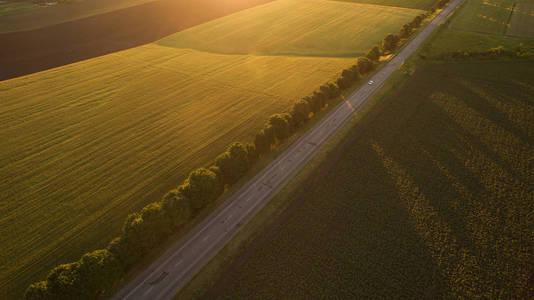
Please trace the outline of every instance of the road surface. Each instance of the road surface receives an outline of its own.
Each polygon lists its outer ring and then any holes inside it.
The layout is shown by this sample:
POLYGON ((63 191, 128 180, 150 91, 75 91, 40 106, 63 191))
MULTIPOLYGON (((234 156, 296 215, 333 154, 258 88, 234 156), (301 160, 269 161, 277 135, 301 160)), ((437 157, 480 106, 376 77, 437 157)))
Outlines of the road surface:
POLYGON ((369 80, 375 81, 372 85, 366 84, 353 93, 346 101, 338 106, 331 112, 327 116, 274 161, 187 235, 183 240, 178 242, 146 270, 115 295, 113 299, 170 299, 239 231, 241 227, 253 217, 310 159, 325 142, 337 132, 350 118, 384 83, 390 76, 448 16, 461 0, 455 0, 437 16, 389 62, 369 80))

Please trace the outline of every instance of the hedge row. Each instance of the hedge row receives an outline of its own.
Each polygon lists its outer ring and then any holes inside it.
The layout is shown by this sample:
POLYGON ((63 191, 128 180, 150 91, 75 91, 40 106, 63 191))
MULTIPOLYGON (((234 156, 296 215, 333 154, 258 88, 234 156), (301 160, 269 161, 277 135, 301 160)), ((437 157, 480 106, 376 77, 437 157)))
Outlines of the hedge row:
MULTIPOLYGON (((126 218, 119 236, 111 241, 105 249, 97 250, 83 255, 81 259, 72 263, 59 265, 50 272, 45 280, 29 285, 25 295, 27 299, 95 299, 119 280, 126 271, 152 248, 189 221, 203 209, 215 200, 231 185, 237 182, 258 159, 271 151, 281 142, 290 136, 319 111, 327 106, 329 102, 340 96, 342 90, 349 88, 363 76, 371 72, 380 58, 381 50, 378 46, 374 46, 365 57, 359 57, 354 65, 342 71, 338 79, 324 84, 312 94, 295 102, 289 112, 272 115, 254 139, 253 143, 244 144, 236 142, 230 145, 225 152, 219 155, 211 166, 193 171, 181 185, 169 192, 159 201, 148 204, 139 212, 131 214, 126 218)), ((404 35, 420 25, 423 16, 418 16, 401 30, 404 35)), ((390 43, 392 38, 388 35, 386 43, 390 43)), ((386 51, 391 51, 395 47, 388 46, 386 51)))
POLYGON ((505 48, 504 46, 500 46, 483 51, 456 51, 439 55, 437 59, 468 59, 472 58, 481 59, 494 59, 506 57, 509 58, 526 58, 534 55, 534 49, 529 49, 520 44, 517 48, 513 49, 505 48))
POLYGON ((428 13, 424 13, 415 17, 410 23, 404 24, 398 34, 388 34, 382 42, 382 50, 387 53, 387 52, 391 52, 395 50, 399 46, 401 39, 404 39, 408 37, 413 33, 415 29, 419 28, 421 25, 423 20, 428 17, 428 13))

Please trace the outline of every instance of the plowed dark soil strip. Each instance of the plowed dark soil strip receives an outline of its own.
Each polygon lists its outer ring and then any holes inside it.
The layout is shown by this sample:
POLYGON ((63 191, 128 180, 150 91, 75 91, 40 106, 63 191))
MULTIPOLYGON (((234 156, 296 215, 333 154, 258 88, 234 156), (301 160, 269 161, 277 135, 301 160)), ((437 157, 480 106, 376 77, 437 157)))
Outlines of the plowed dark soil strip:
POLYGON ((99 15, 34 30, 0 34, 0 81, 64 65, 141 45, 152 42, 173 33, 250 7, 269 2, 274 0, 160 0, 99 15))

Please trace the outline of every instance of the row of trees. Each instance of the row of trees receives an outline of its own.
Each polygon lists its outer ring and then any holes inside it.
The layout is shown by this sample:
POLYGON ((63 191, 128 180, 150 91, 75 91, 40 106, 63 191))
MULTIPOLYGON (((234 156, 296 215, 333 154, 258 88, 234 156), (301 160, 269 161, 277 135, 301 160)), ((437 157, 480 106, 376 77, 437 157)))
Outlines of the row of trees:
POLYGON ((465 59, 469 58, 486 59, 493 59, 505 57, 512 58, 526 58, 534 55, 534 50, 525 47, 522 43, 518 47, 512 48, 505 48, 504 46, 500 46, 486 50, 479 51, 475 50, 463 51, 455 51, 448 53, 444 53, 438 56, 438 58, 445 59, 465 59))
POLYGON ((235 183, 247 170, 257 157, 254 145, 250 144, 232 143, 226 151, 217 157, 213 165, 208 168, 200 168, 191 172, 186 180, 175 189, 169 192, 159 201, 148 204, 139 212, 131 214, 126 218, 119 236, 111 241, 105 249, 99 250, 83 255, 79 261, 58 266, 51 271, 45 281, 34 283, 26 290, 26 299, 93 299, 108 289, 136 262, 155 246, 186 223, 195 215, 212 202, 224 191, 225 186, 235 183))
POLYGON ((421 26, 422 22, 428 16, 426 13, 417 16, 409 23, 403 25, 401 29, 398 34, 388 34, 382 42, 382 50, 385 52, 390 52, 394 51, 398 47, 401 40, 409 37, 415 30, 421 26))
POLYGON ((258 159, 268 153, 292 134, 316 113, 325 107, 333 99, 339 97, 341 90, 349 87, 362 76, 373 70, 374 64, 369 58, 359 57, 353 67, 343 71, 337 82, 344 82, 343 86, 330 82, 323 85, 311 95, 295 102, 290 111, 270 116, 263 129, 256 135, 253 143, 244 144, 236 142, 230 145, 225 152, 219 155, 210 167, 193 170, 183 184, 168 193, 159 201, 148 204, 139 212, 131 214, 126 218, 119 236, 111 241, 106 248, 85 254, 80 260, 72 263, 60 265, 51 271, 45 281, 38 282, 30 285, 26 292, 26 299, 93 299, 108 289, 136 262, 155 246, 182 226, 221 195, 223 191, 240 179, 258 159))
MULTIPOLYGON (((229 146, 224 153, 219 155, 211 166, 194 170, 182 184, 168 193, 159 201, 148 204, 139 212, 131 214, 126 218, 119 236, 111 241, 106 248, 87 253, 76 262, 59 265, 50 272, 45 280, 30 285, 26 292, 26 299, 95 299, 119 280, 128 269, 156 245, 189 221, 204 208, 214 201, 230 186, 238 181, 257 160, 271 151, 281 142, 288 138, 318 112, 342 94, 342 90, 347 89, 364 76, 373 70, 383 51, 393 51, 399 42, 398 35, 388 35, 382 44, 382 49, 375 45, 364 57, 359 57, 354 65, 342 71, 338 79, 324 84, 312 94, 295 102, 289 112, 272 115, 250 144, 234 143, 229 146)), ((422 23, 423 14, 401 29, 402 36, 408 34, 422 23)))

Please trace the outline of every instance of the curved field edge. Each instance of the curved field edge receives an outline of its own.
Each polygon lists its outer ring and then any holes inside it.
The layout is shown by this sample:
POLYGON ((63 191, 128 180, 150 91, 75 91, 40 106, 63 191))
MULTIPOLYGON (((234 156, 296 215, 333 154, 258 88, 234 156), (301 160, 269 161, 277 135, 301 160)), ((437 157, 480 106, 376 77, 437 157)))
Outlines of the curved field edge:
MULTIPOLYGON (((147 3, 58 24, 32 30, 0 34, 0 66, 0 80, 5 80, 53 68, 150 43, 181 30, 248 8, 265 3, 272 0, 158 0, 147 3)), ((0 29, 3 21, 10 25, 20 22, 27 25, 33 21, 39 21, 31 17, 27 20, 20 15, 14 20, 0 17, 0 29)), ((82 3, 89 3, 95 5, 101 2, 89 0, 82 3)), ((50 12, 55 17, 55 10, 44 10, 50 12)))
POLYGON ((205 23, 169 36, 157 42, 160 45, 179 48, 189 48, 207 52, 231 54, 281 55, 300 56, 353 57, 365 54, 373 45, 378 44, 388 33, 397 32, 402 25, 409 22, 416 16, 424 12, 423 10, 340 2, 325 0, 286 0, 277 1, 205 23))
POLYGON ((73 1, 68 3, 59 4, 52 6, 46 6, 33 4, 33 1, 17 1, 9 3, 0 4, 0 33, 20 31, 35 29, 89 17, 151 2, 160 0, 92 0, 73 1))
POLYGON ((350 59, 221 55, 162 47, 153 44, 0 83, 0 98, 5 99, 0 106, 0 134, 11 142, 0 149, 1 199, 10 199, 1 206, 2 245, 2 265, 9 266, 1 271, 2 290, 19 292, 36 279, 41 278, 57 263, 73 261, 89 249, 104 247, 119 229, 126 215, 161 197, 164 193, 178 185, 193 168, 209 164, 231 141, 250 141, 269 115, 288 109, 295 100, 312 92, 316 87, 338 75, 339 71, 354 63, 350 59))
POLYGON ((428 10, 438 1, 432 0, 412 0, 408 1, 398 0, 330 0, 332 1, 336 1, 353 3, 368 4, 386 6, 399 7, 428 10))
POLYGON ((288 209, 248 246, 214 284, 205 298, 280 297, 322 296, 327 297, 389 297, 393 293, 402 298, 496 297, 529 298, 528 281, 534 274, 531 266, 534 241, 531 234, 534 191, 529 184, 534 178, 534 166, 528 157, 532 157, 534 106, 532 102, 532 62, 433 65, 415 73, 407 83, 380 106, 369 120, 353 130, 340 147, 324 160, 321 168, 310 177, 288 209))

